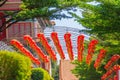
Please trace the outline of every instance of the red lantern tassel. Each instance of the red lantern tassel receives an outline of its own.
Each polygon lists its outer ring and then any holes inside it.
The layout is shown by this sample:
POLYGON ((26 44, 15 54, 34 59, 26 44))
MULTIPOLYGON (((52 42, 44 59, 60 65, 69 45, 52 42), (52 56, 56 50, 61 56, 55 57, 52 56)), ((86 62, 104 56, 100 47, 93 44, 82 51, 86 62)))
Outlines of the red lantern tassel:
POLYGON ((72 49, 72 45, 71 38, 70 40, 71 35, 68 31, 64 36, 64 37, 66 44, 67 49, 70 60, 74 60, 74 57, 72 49))
POLYGON ((102 49, 101 49, 99 54, 98 55, 98 56, 94 64, 94 67, 97 69, 99 66, 102 60, 105 56, 106 50, 102 49))
POLYGON ((84 44, 84 35, 79 35, 77 40, 77 44, 78 56, 78 61, 81 62, 82 62, 83 56, 84 44))
POLYGON ((30 52, 25 48, 24 47, 20 42, 14 39, 10 41, 10 45, 11 44, 17 48, 19 50, 25 55, 31 59, 32 61, 38 65, 40 65, 40 61, 31 54, 31 52, 30 52))
POLYGON ((60 44, 60 42, 58 38, 58 34, 56 32, 52 32, 51 35, 51 37, 55 46, 56 46, 56 48, 61 58, 61 59, 65 59, 65 57, 64 53, 60 44))
POLYGON ((36 52, 41 59, 45 62, 49 62, 49 61, 46 55, 44 55, 44 54, 40 48, 39 48, 35 42, 29 35, 25 35, 24 38, 24 40, 26 40, 30 46, 35 52, 36 50, 36 52))
POLYGON ((38 35, 37 33, 37 36, 40 40, 40 42, 46 50, 47 52, 54 61, 56 61, 57 60, 56 55, 53 50, 50 46, 48 42, 43 33, 39 33, 38 35))
POLYGON ((89 66, 91 64, 92 58, 95 48, 95 47, 98 42, 97 40, 93 40, 89 43, 88 48, 88 53, 86 58, 86 62, 89 66))

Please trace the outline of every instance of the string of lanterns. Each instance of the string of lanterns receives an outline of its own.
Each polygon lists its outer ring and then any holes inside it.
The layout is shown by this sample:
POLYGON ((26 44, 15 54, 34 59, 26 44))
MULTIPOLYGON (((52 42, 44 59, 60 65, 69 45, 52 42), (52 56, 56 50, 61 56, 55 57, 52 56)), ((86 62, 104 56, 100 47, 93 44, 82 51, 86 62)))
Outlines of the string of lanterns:
MULTIPOLYGON (((112 76, 113 71, 114 72, 118 73, 116 72, 120 69, 120 65, 114 65, 111 69, 106 72, 101 78, 101 80, 106 80, 106 78, 108 78, 111 74, 112 76)), ((110 79, 113 80, 118 80, 117 76, 115 74, 114 79, 110 79)))
POLYGON ((32 53, 25 48, 24 47, 20 42, 14 39, 10 41, 10 44, 14 46, 18 49, 25 55, 31 59, 31 62, 32 60, 35 64, 36 62, 36 65, 40 65, 40 61, 32 55, 32 53))
MULTIPOLYGON (((39 56, 44 62, 48 62, 49 61, 47 57, 37 45, 33 39, 28 35, 26 35, 25 34, 24 39, 30 46, 35 52, 36 50, 36 52, 39 56)), ((43 33, 39 33, 38 35, 37 33, 37 36, 40 41, 40 42, 49 54, 50 55, 52 59, 56 61, 56 59, 57 59, 55 54, 48 42, 43 33)), ((74 60, 74 55, 72 50, 72 46, 71 37, 70 39, 71 35, 68 31, 65 35, 64 33, 64 38, 66 45, 68 53, 70 60, 74 60)), ((77 43, 78 57, 78 61, 81 62, 83 57, 84 43, 84 35, 79 35, 77 39, 77 43)), ((64 54, 61 46, 59 41, 57 32, 52 32, 51 35, 52 41, 53 39, 54 45, 55 45, 57 50, 60 55, 61 59, 65 59, 65 55, 64 54)), ((88 50, 88 54, 86 58, 86 61, 89 66, 92 58, 92 56, 94 52, 95 46, 98 42, 97 40, 93 40, 89 43, 88 50)), ((97 68, 98 64, 99 63, 100 63, 102 56, 102 54, 100 55, 101 57, 98 57, 98 61, 97 59, 95 63, 95 68, 97 68)), ((103 52, 104 54, 104 50, 103 50, 102 49, 100 53, 102 53, 102 50, 103 52)))
MULTIPOLYGON (((111 75, 111 74, 119 69, 120 69, 120 66, 118 65, 113 66, 114 64, 112 63, 115 63, 119 58, 120 60, 120 55, 116 54, 114 55, 113 55, 106 65, 104 67, 107 71, 101 78, 101 80, 104 80, 111 75), (111 68, 112 65, 113 67, 111 68)), ((44 63, 49 62, 48 57, 42 52, 41 48, 37 46, 36 42, 28 35, 26 35, 25 34, 24 39, 30 46, 38 55, 43 61, 44 63)), ((32 55, 30 51, 29 51, 25 48, 24 47, 20 42, 14 39, 9 42, 16 47, 18 49, 24 54, 29 57, 32 61, 38 65, 40 65, 40 61, 32 55)), ((43 33, 39 33, 37 36, 40 41, 40 42, 46 50, 47 52, 54 61, 56 61, 57 60, 56 55, 49 44, 43 33)), ((74 60, 73 47, 72 48, 71 34, 68 32, 64 34, 64 39, 65 41, 68 54, 71 61, 74 60)), ((98 43, 98 41, 96 40, 91 40, 88 46, 88 53, 86 57, 86 64, 90 65, 92 60, 93 54, 94 54, 95 48, 98 43)), ((61 58, 61 59, 65 59, 65 55, 62 49, 62 46, 60 45, 60 41, 59 41, 57 32, 52 32, 51 35, 51 37, 56 48, 61 58)), ((77 39, 78 61, 81 62, 82 62, 83 57, 84 45, 84 35, 79 35, 77 39)), ((95 70, 96 68, 97 70, 101 63, 101 62, 105 56, 106 55, 106 51, 105 49, 101 49, 98 55, 96 60, 95 61, 94 66, 95 70)), ((118 77, 114 76, 114 80, 118 79, 116 78, 118 77)), ((113 80, 112 77, 111 80, 113 80)))
MULTIPOLYGON (((120 65, 114 65, 115 62, 118 61, 118 59, 120 59, 120 55, 116 54, 112 56, 111 58, 104 67, 108 71, 101 77, 101 80, 105 80, 107 78, 112 75, 113 72, 116 72, 116 74, 119 73, 117 71, 120 70, 120 65), (114 66, 113 65, 114 65, 114 66), (113 67, 112 66, 113 66, 113 67), (112 68, 111 67, 112 67, 112 68)), ((118 77, 116 75, 114 75, 113 79, 110 80, 118 80, 118 77)))
POLYGON ((60 45, 60 41, 59 41, 57 32, 52 32, 51 35, 51 37, 56 48, 61 58, 61 59, 65 59, 65 56, 63 50, 62 51, 62 46, 60 45))
POLYGON ((49 44, 43 33, 39 33, 38 35, 37 33, 37 36, 40 41, 40 42, 47 52, 54 61, 58 60, 57 59, 55 54, 53 50, 49 44))
MULTIPOLYGON (((112 64, 115 63, 119 58, 120 60, 120 55, 117 54, 113 55, 106 65, 104 67, 107 71, 101 78, 101 80, 105 80, 109 78, 109 80, 117 80, 118 78, 115 74, 113 78, 109 76, 111 76, 114 72, 118 73, 116 72, 120 69, 120 65, 116 65, 112 64)), ((24 39, 30 46, 39 56, 45 63, 49 61, 47 57, 37 45, 35 41, 28 35, 26 35, 25 34, 24 39)), ((18 41, 14 39, 9 42, 18 49, 25 55, 30 58, 32 62, 33 62, 37 65, 40 65, 40 61, 32 55, 30 51, 29 51, 18 41)), ((47 52, 54 61, 58 60, 57 59, 55 54, 48 42, 43 33, 39 33, 37 36, 40 41, 40 42, 46 50, 47 52)), ((91 40, 88 46, 88 53, 86 58, 86 62, 89 66, 91 64, 93 53, 94 55, 95 48, 98 43, 98 41, 96 40, 91 40)), ((84 35, 79 35, 77 39, 77 43, 78 57, 78 61, 81 62, 82 62, 83 57, 84 45, 84 35)), ((58 34, 56 32, 52 32, 51 35, 51 37, 56 48, 61 58, 61 59, 65 59, 65 56, 63 52, 62 47, 60 44, 60 42, 58 38, 58 34)), ((71 35, 68 31, 65 35, 64 33, 64 38, 66 45, 68 53, 70 60, 74 60, 74 55, 72 49, 72 48, 71 35)), ((95 69, 98 69, 99 65, 100 67, 101 62, 105 56, 106 52, 106 51, 107 50, 101 49, 94 64, 95 69)))
POLYGON ((33 39, 28 35, 25 35, 24 38, 25 42, 26 40, 27 42, 34 51, 36 51, 36 52, 38 55, 43 61, 44 62, 49 62, 48 58, 37 45, 33 39))

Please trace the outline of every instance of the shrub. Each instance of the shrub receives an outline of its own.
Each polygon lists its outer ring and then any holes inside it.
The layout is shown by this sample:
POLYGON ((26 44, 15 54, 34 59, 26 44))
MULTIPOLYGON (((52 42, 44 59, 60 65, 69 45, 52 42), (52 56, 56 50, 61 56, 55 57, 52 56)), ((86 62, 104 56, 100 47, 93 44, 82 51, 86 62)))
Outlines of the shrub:
POLYGON ((26 57, 16 52, 2 51, 0 51, 0 80, 29 80, 31 75, 31 63, 30 59, 29 59, 26 57))
POLYGON ((94 67, 94 61, 91 62, 90 66, 87 65, 89 64, 86 64, 85 58, 81 63, 78 61, 76 60, 72 63, 76 65, 74 69, 73 68, 72 73, 76 75, 79 79, 80 80, 101 80, 101 76, 104 74, 105 70, 104 70, 102 65, 97 71, 94 67))
POLYGON ((31 76, 32 80, 53 80, 53 78, 49 75, 47 71, 41 68, 33 68, 32 71, 32 75, 31 76))

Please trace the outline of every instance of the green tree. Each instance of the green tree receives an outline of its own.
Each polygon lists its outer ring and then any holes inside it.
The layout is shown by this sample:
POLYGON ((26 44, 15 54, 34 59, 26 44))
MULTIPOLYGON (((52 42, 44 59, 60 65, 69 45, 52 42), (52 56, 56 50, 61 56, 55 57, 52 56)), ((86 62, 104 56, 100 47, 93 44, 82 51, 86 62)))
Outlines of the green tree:
POLYGON ((29 59, 26 57, 18 53, 14 52, 4 51, 0 51, 0 79, 3 80, 29 80, 31 75, 31 63, 30 59, 29 59))
MULTIPOLYGON (((101 47, 106 49, 107 50, 107 54, 105 60, 104 58, 104 62, 102 62, 102 66, 100 66, 98 70, 93 69, 93 65, 94 61, 92 63, 89 67, 83 62, 82 63, 76 62, 75 64, 77 65, 75 69, 74 68, 73 73, 80 77, 80 80, 100 80, 101 75, 103 75, 104 71, 104 67, 106 63, 111 57, 111 55, 118 54, 119 54, 120 50, 120 32, 119 34, 120 28, 120 19, 119 15, 120 16, 119 12, 120 8, 120 1, 118 0, 83 0, 79 3, 79 7, 82 12, 82 17, 78 16, 77 14, 73 13, 72 14, 80 24, 81 24, 87 29, 83 30, 80 30, 89 33, 91 36, 91 38, 94 38, 99 40, 99 45, 98 45, 96 50, 99 50, 101 47), (93 74, 95 75, 90 75, 93 74), (97 77, 99 78, 94 78, 97 77)), ((115 62, 119 64, 119 61, 115 62)))
POLYGON ((58 66, 57 62, 51 61, 52 72, 52 76, 54 79, 55 80, 59 80, 59 64, 58 66))
POLYGON ((86 28, 86 30, 81 30, 89 33, 92 35, 92 39, 94 37, 99 39, 99 43, 107 49, 109 54, 107 55, 112 55, 116 53, 119 53, 120 51, 120 31, 119 33, 120 29, 120 10, 119 12, 120 8, 120 1, 118 0, 83 0, 79 3, 79 7, 82 12, 82 17, 75 15, 77 14, 72 14, 75 18, 76 16, 76 20, 86 28), (91 3, 92 2, 94 3, 91 3))
MULTIPOLYGON (((2 11, 6 14, 5 15, 0 17, 0 19, 1 19, 5 18, 9 16, 11 17, 0 26, 0 32, 4 31, 5 29, 9 27, 13 24, 17 22, 22 21, 29 19, 37 18, 38 19, 42 18, 46 19, 44 18, 51 19, 56 19, 67 18, 69 17, 64 14, 62 12, 61 14, 62 10, 67 10, 72 9, 69 7, 75 6, 77 4, 77 0, 46 0, 48 1, 40 0, 22 0, 20 10, 14 11, 2 11), (8 25, 5 28, 5 26, 7 23, 8 25)), ((1 0, 3 1, 5 0, 1 0)), ((4 2, 3 3, 4 5, 4 2)))
POLYGON ((93 65, 94 65, 94 61, 93 60, 90 66, 87 65, 85 60, 83 60, 80 64, 80 62, 76 60, 72 63, 76 65, 76 66, 72 71, 72 73, 76 75, 79 79, 80 80, 101 80, 101 76, 102 76, 105 70, 103 70, 103 66, 97 70, 95 69, 93 65))
POLYGON ((49 75, 47 71, 41 68, 33 68, 32 71, 32 75, 31 76, 32 80, 53 80, 53 78, 49 75))

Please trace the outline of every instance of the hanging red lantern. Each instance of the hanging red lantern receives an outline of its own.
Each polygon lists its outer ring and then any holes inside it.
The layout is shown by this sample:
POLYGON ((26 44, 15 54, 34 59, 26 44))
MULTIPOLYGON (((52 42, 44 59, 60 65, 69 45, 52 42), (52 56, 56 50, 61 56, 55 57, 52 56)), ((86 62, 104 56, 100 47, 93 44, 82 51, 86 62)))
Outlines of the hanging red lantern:
POLYGON ((56 48, 61 58, 61 59, 65 59, 65 57, 64 53, 60 44, 60 41, 59 41, 57 32, 52 32, 51 35, 51 37, 55 46, 56 46, 56 48))
POLYGON ((97 69, 99 66, 102 60, 105 56, 106 51, 107 50, 101 49, 99 54, 98 55, 97 59, 95 60, 94 67, 97 69))
POLYGON ((86 62, 89 66, 90 65, 92 58, 95 48, 96 44, 98 44, 98 40, 93 40, 89 43, 88 48, 88 53, 86 58, 86 62))
POLYGON ((106 65, 104 67, 106 70, 109 69, 110 66, 119 59, 120 59, 120 55, 116 54, 114 55, 113 55, 106 65))
POLYGON ((54 61, 56 61, 57 60, 56 55, 51 47, 48 42, 43 33, 39 33, 38 35, 37 33, 37 36, 40 40, 40 42, 46 50, 47 52, 54 61))
POLYGON ((111 61, 114 62, 118 60, 119 58, 120 60, 120 55, 116 54, 111 57, 111 61))
POLYGON ((47 57, 37 45, 33 39, 28 35, 25 35, 24 38, 25 41, 27 41, 31 48, 35 51, 36 51, 36 52, 41 59, 45 62, 49 62, 48 58, 47 57))
POLYGON ((68 31, 64 36, 64 37, 66 44, 67 49, 70 60, 74 60, 74 57, 72 49, 72 45, 71 38, 70 39, 71 35, 68 31))
POLYGON ((20 42, 14 39, 10 41, 10 45, 11 44, 17 48, 19 50, 25 55, 31 59, 32 61, 38 65, 40 65, 40 61, 32 55, 32 53, 25 48, 24 47, 20 42))
POLYGON ((84 35, 79 35, 77 39, 77 44, 78 56, 78 61, 82 62, 83 56, 84 44, 84 35))
POLYGON ((112 74, 113 70, 114 69, 111 69, 107 71, 101 78, 101 80, 106 80, 106 78, 110 76, 112 74))
POLYGON ((112 63, 112 61, 108 61, 108 63, 103 67, 107 70, 109 68, 112 63))

